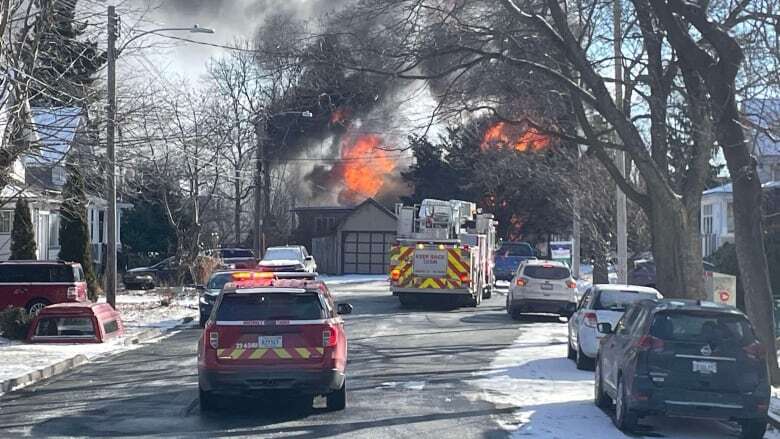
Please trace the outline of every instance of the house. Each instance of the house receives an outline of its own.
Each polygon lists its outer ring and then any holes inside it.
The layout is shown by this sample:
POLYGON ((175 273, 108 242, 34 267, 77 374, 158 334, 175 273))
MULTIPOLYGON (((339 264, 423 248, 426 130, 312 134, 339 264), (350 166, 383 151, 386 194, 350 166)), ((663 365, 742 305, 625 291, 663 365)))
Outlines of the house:
MULTIPOLYGON (((767 202, 765 208, 775 212, 777 203, 774 203, 780 193, 780 99, 754 99, 743 103, 743 111, 746 121, 745 126, 749 127, 747 134, 750 141, 751 151, 757 162, 757 170, 767 202)), ((709 256, 724 244, 734 242, 734 223, 732 183, 705 190, 702 195, 700 228, 702 239, 702 249, 703 257, 709 256)), ((773 220, 767 223, 772 227, 779 226, 773 220)))
MULTIPOLYGON (((27 199, 31 209, 39 260, 57 259, 59 252, 59 211, 62 189, 67 179, 66 160, 76 154, 82 154, 94 161, 96 156, 88 149, 91 143, 86 137, 86 119, 79 108, 68 107, 30 108, 31 120, 28 138, 37 148, 25 154, 15 163, 11 178, 11 183, 0 192, 0 260, 7 260, 10 256, 11 234, 15 202, 20 196, 27 199)), ((87 214, 93 258, 99 271, 104 245, 107 241, 106 200, 94 195, 88 195, 87 214)), ((121 212, 132 205, 118 203, 118 228, 121 223, 121 212)))
POLYGON ((389 270, 389 251, 395 241, 397 228, 397 219, 394 213, 373 199, 369 198, 357 205, 349 207, 336 206, 330 207, 300 207, 293 209, 298 230, 313 230, 309 241, 301 240, 311 251, 317 262, 319 272, 330 274, 387 274, 389 270))

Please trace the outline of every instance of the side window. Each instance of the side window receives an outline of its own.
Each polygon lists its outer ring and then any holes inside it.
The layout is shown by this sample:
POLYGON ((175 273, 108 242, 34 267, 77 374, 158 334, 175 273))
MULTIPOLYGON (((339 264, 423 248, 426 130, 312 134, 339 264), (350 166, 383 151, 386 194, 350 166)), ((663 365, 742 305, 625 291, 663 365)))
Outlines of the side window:
POLYGON ((635 337, 641 335, 645 331, 645 327, 650 313, 648 309, 642 308, 638 314, 635 321, 631 335, 635 337))
POLYGON ((616 329, 616 333, 621 335, 625 335, 629 334, 632 329, 638 313, 638 308, 631 308, 625 314, 618 324, 618 326, 616 329))
POLYGON ((581 309, 586 308, 590 305, 592 294, 592 289, 588 288, 581 299, 579 304, 578 305, 578 310, 581 309))
POLYGON ((104 330, 106 334, 111 334, 118 331, 119 328, 116 320, 112 320, 104 323, 104 330))

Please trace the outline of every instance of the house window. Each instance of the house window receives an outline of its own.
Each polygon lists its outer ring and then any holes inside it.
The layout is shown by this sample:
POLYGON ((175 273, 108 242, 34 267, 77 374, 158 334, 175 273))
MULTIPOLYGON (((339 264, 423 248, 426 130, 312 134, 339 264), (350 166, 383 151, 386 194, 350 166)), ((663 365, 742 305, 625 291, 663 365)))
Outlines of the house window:
POLYGON ((12 230, 12 226, 13 210, 0 210, 0 234, 10 234, 12 230))
POLYGON ((59 227, 60 219, 59 214, 52 213, 49 217, 49 248, 59 248, 59 227))
POLYGON ((708 235, 713 233, 713 204, 706 204, 702 206, 702 234, 708 235))
POLYGON ((727 204, 727 220, 726 218, 727 226, 727 232, 729 233, 733 233, 734 231, 734 221, 733 202, 729 201, 727 204))

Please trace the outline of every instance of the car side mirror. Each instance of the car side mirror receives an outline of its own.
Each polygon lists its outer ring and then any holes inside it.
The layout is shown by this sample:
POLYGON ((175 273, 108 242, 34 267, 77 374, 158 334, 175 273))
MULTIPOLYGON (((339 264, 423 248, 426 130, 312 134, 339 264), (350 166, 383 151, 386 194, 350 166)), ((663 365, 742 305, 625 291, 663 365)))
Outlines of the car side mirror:
POLYGON ((611 323, 598 323, 597 328, 598 332, 604 334, 611 334, 613 333, 613 329, 611 323))
POLYGON ((340 303, 338 304, 337 305, 337 311, 339 315, 347 315, 352 313, 353 309, 352 305, 347 303, 340 303))
POLYGON ((305 257, 305 260, 310 262, 314 260, 313 256, 310 255, 305 257))

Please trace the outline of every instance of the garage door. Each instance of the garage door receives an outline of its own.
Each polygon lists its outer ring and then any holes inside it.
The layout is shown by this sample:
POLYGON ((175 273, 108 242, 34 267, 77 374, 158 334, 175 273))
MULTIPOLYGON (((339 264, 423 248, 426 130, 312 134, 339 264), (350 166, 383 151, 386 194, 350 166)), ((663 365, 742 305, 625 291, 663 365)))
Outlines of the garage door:
POLYGON ((344 232, 343 237, 342 250, 343 272, 346 274, 385 274, 389 272, 389 255, 390 249, 395 240, 395 232, 344 232))

